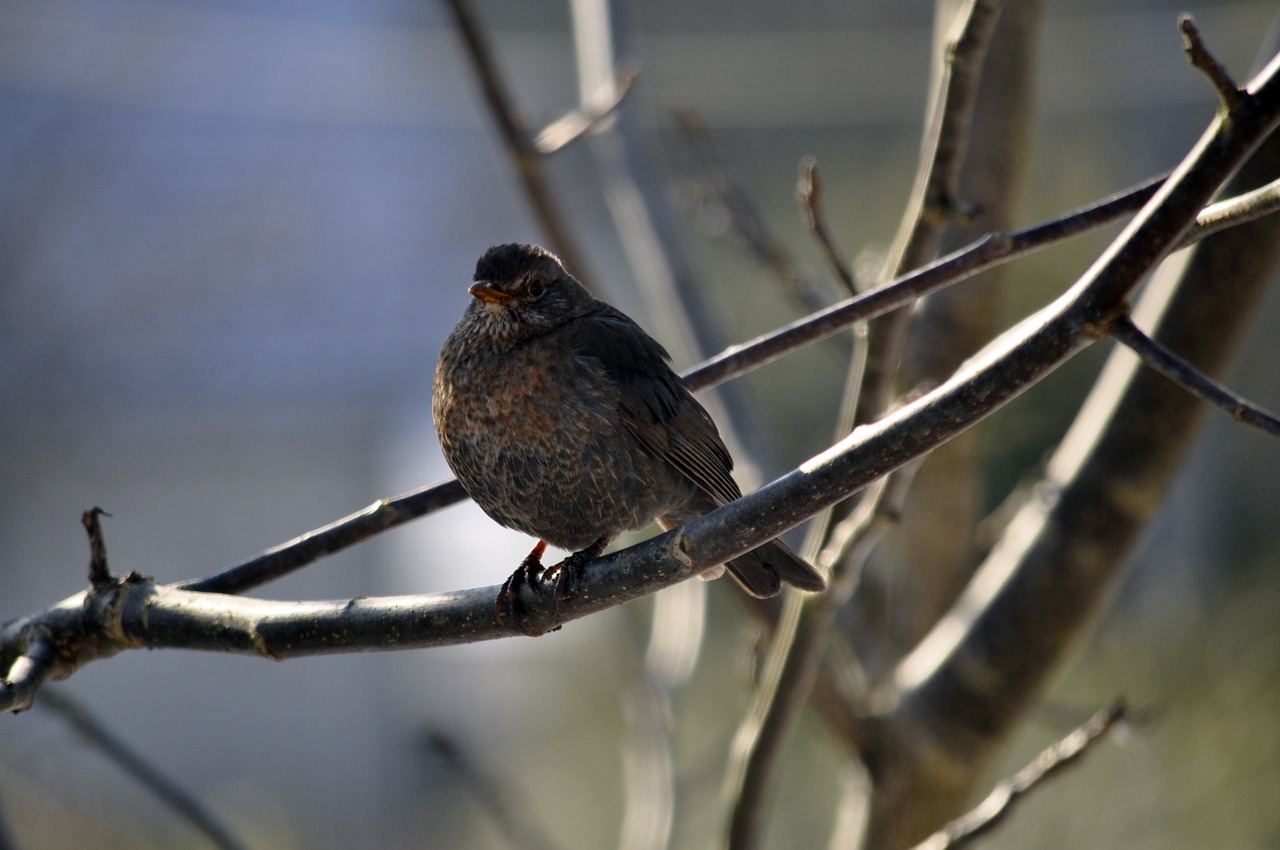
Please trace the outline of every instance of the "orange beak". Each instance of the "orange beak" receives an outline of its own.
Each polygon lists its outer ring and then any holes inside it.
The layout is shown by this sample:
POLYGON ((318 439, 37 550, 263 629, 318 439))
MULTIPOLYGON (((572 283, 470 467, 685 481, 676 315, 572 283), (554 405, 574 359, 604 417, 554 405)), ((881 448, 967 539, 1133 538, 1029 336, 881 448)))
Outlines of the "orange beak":
POLYGON ((488 304, 509 304, 515 302, 517 298, 498 289, 490 281, 478 281, 468 288, 469 294, 481 301, 488 304))

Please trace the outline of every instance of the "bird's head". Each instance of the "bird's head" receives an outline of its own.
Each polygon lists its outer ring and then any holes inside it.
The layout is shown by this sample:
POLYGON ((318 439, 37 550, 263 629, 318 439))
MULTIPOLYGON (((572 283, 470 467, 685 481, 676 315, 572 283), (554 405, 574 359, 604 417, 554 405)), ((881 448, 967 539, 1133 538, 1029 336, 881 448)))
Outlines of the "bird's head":
POLYGON ((514 342, 546 331, 575 317, 594 299, 564 268, 556 256, 538 246, 523 244, 506 244, 490 248, 479 260, 469 292, 475 299, 467 310, 494 335, 514 342))

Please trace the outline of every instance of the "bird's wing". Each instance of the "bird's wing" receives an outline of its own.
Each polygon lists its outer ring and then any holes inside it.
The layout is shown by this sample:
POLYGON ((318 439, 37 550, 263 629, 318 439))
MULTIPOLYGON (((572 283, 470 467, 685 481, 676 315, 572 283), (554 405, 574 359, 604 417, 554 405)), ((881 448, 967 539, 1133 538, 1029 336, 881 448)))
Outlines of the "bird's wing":
POLYGON ((619 385, 621 413, 627 428, 648 451, 665 460, 695 483, 718 505, 740 498, 740 491, 730 474, 732 460, 710 416, 689 391, 683 380, 667 366, 667 354, 663 347, 626 315, 602 303, 600 309, 567 323, 571 346, 577 354, 596 359, 619 385))

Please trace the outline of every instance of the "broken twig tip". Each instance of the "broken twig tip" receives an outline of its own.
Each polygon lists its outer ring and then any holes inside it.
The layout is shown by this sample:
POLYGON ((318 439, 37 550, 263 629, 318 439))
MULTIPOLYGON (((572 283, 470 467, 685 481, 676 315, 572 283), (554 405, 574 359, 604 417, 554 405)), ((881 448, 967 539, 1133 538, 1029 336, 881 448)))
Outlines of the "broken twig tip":
POLYGON ((1178 20, 1178 26, 1184 40, 1184 50, 1191 65, 1206 75, 1217 92, 1224 107, 1229 110, 1236 109, 1243 99, 1243 93, 1226 69, 1209 51, 1191 15, 1183 13, 1178 20))

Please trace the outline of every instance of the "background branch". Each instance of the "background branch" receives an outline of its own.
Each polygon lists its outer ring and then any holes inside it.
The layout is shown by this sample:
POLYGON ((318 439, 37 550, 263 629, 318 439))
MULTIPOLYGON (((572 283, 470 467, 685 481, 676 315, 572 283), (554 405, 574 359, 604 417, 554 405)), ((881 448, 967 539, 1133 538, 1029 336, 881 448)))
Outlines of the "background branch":
POLYGON ((41 704, 56 714, 113 764, 136 781, 222 850, 243 850, 246 846, 239 841, 230 829, 208 810, 205 805, 125 743, 74 699, 56 690, 49 690, 43 694, 41 704))
POLYGON ((1011 778, 1001 783, 972 811, 954 821, 917 846, 916 850, 951 850, 970 844, 998 827, 1027 795, 1049 779, 1078 764, 1083 757, 1119 723, 1123 721, 1126 713, 1121 703, 1094 714, 1090 720, 1044 751, 1031 763, 1011 778))
POLYGON ((571 272, 588 286, 597 279, 590 271, 585 258, 574 242, 544 171, 542 155, 520 118, 488 41, 471 11, 467 0, 448 0, 447 4, 488 107, 535 216, 552 249, 571 272))

